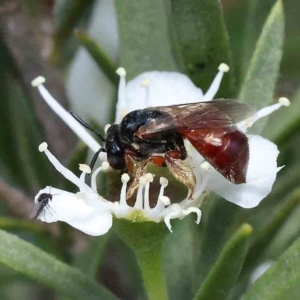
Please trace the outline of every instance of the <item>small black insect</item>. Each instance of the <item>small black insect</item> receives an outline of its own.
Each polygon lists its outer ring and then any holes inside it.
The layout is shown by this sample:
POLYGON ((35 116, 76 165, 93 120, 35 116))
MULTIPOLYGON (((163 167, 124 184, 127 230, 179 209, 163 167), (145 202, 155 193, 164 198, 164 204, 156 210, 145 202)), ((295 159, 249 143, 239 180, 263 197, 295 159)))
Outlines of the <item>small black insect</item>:
POLYGON ((52 201, 54 195, 53 195, 50 193, 44 193, 40 194, 36 202, 40 204, 36 213, 33 218, 33 219, 37 219, 44 210, 46 208, 51 209, 49 205, 49 201, 52 201))
POLYGON ((71 113, 73 117, 85 127, 98 135, 105 144, 105 148, 100 148, 93 158, 90 165, 92 170, 100 152, 106 152, 108 161, 111 167, 122 172, 128 172, 133 175, 134 179, 127 192, 127 197, 130 197, 138 186, 138 178, 146 173, 146 167, 149 162, 159 167, 168 167, 175 177, 193 191, 195 184, 194 172, 184 162, 188 154, 183 143, 186 138, 202 156, 207 161, 221 174, 232 183, 239 184, 245 182, 249 158, 249 146, 247 137, 235 124, 252 116, 256 112, 247 105, 228 99, 220 99, 211 101, 178 105, 155 107, 132 111, 125 116, 120 124, 115 124, 109 127, 105 138, 75 114, 71 113))

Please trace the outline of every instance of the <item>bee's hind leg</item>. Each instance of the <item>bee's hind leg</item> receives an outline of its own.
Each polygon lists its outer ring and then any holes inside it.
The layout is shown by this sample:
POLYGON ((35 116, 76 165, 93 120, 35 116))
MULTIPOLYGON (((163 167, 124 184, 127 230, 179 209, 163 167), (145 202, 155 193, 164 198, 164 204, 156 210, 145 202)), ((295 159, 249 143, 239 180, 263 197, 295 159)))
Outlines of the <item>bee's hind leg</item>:
POLYGON ((182 160, 186 158, 186 154, 179 150, 173 150, 166 153, 164 158, 166 164, 176 179, 188 187, 191 192, 189 198, 189 199, 193 199, 192 198, 196 183, 194 174, 191 167, 187 166, 184 160, 182 160))

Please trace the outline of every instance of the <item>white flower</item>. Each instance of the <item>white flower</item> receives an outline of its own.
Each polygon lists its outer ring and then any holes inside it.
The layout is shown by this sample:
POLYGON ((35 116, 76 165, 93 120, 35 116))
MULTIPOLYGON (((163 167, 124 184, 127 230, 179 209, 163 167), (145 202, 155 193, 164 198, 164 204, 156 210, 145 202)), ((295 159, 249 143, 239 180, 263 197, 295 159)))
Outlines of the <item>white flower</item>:
MULTIPOLYGON (((98 174, 109 168, 105 154, 101 154, 100 158, 104 161, 101 166, 92 173, 90 186, 85 183, 85 175, 91 171, 87 165, 79 165, 82 172, 80 178, 60 164, 47 148, 46 142, 40 145, 40 151, 45 153, 58 172, 78 187, 78 193, 74 194, 58 189, 47 187, 40 191, 35 198, 36 206, 40 207, 39 196, 43 193, 53 193, 53 197, 37 217, 43 221, 48 222, 63 221, 84 232, 91 235, 101 235, 107 232, 112 225, 112 217, 129 219, 133 221, 143 221, 150 220, 156 222, 164 221, 169 230, 172 232, 170 220, 176 218, 181 219, 193 212, 197 215, 196 223, 200 224, 201 214, 199 207, 206 192, 215 192, 227 200, 245 208, 251 208, 257 206, 263 198, 270 193, 278 171, 277 162, 278 150, 275 144, 257 135, 248 135, 250 154, 245 184, 233 184, 226 179, 218 172, 186 141, 186 147, 189 155, 186 162, 193 170, 196 180, 196 185, 192 199, 189 199, 190 191, 185 199, 175 204, 163 193, 169 181, 164 177, 159 178, 161 186, 156 206, 150 209, 149 200, 149 195, 154 176, 149 173, 139 178, 139 186, 134 207, 129 206, 126 201, 126 195, 127 185, 130 179, 128 174, 123 174, 121 178, 122 184, 119 201, 113 203, 105 199, 98 194, 96 180, 98 174)), ((116 123, 120 122, 127 113, 133 110, 154 106, 181 104, 212 100, 217 92, 224 73, 229 70, 227 65, 221 63, 218 73, 207 93, 203 95, 202 90, 194 86, 187 76, 173 72, 147 72, 140 75, 126 85, 125 77, 126 73, 122 67, 116 71, 120 76, 120 80, 116 118, 116 123)), ((49 105, 91 149, 94 153, 101 147, 86 130, 61 107, 43 86, 44 78, 39 77, 31 83, 38 88, 44 99, 49 105)), ((289 106, 289 101, 285 98, 280 98, 278 103, 262 109, 249 118, 237 124, 240 130, 245 132, 253 123, 283 106, 289 106)))

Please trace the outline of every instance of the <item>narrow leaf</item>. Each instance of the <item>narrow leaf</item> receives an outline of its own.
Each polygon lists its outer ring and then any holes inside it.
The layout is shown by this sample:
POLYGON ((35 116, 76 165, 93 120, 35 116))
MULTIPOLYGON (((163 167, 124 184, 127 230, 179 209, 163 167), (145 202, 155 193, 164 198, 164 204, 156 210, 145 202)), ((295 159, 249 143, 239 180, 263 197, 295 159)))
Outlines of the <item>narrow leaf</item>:
POLYGON ((219 257, 217 261, 209 273, 195 297, 196 300, 217 300, 227 299, 232 288, 235 284, 243 264, 244 260, 247 250, 249 237, 252 232, 252 228, 249 224, 244 224, 234 235, 226 244, 219 257))
POLYGON ((74 264, 72 264, 88 276, 93 277, 95 277, 99 266, 102 260, 109 236, 109 234, 99 237, 93 237, 87 249, 75 258, 74 264))
POLYGON ((120 62, 123 67, 126 68, 129 79, 134 77, 143 72, 153 70, 164 70, 173 71, 179 69, 173 57, 173 50, 171 46, 168 20, 166 16, 164 2, 160 0, 141 0, 137 1, 125 0, 115 0, 119 26, 120 50, 120 62))
POLYGON ((285 145, 293 136, 299 132, 300 124, 300 117, 299 113, 300 107, 300 89, 299 87, 294 96, 291 100, 291 106, 287 109, 282 109, 275 113, 270 116, 266 127, 264 130, 264 136, 271 139, 278 145, 285 145))
POLYGON ((298 206, 300 202, 300 190, 296 190, 290 198, 278 212, 267 226, 261 230, 252 243, 245 261, 245 271, 255 265, 258 260, 266 248, 270 243, 275 236, 283 226, 291 214, 298 206))
POLYGON ((0 230, 0 263, 22 273, 27 276, 45 285, 54 289, 64 295, 73 299, 117 299, 116 297, 103 287, 102 287, 81 273, 76 269, 65 264, 59 261, 30 244, 7 232, 0 230))
POLYGON ((300 258, 299 254, 300 250, 300 239, 298 239, 278 260, 263 276, 256 281, 246 294, 243 300, 274 300, 291 299, 293 298, 286 297, 293 288, 299 287, 300 277, 300 258))
MULTIPOLYGON (((242 101, 251 105, 256 108, 260 108, 270 104, 273 102, 274 90, 279 71, 282 54, 284 35, 284 15, 282 2, 278 0, 272 9, 266 21, 252 57, 239 97, 242 101)), ((255 126, 256 132, 261 131, 266 121, 261 121, 255 126)))
MULTIPOLYGON (((220 63, 224 62, 232 66, 230 48, 221 5, 219 0, 170 0, 170 18, 173 25, 174 42, 178 44, 177 47, 180 52, 180 56, 185 72, 189 75, 196 85, 204 89, 208 88, 213 78, 220 63)), ((233 83, 233 72, 224 78, 222 93, 222 97, 228 96, 233 83)))
POLYGON ((98 66, 111 81, 113 84, 117 85, 119 80, 119 78, 116 73, 116 67, 99 43, 92 38, 86 34, 78 30, 76 31, 75 32, 75 36, 81 45, 87 50, 98 66))
POLYGON ((63 47, 68 40, 71 36, 76 25, 80 20, 84 13, 94 2, 93 0, 87 0, 89 1, 81 0, 74 0, 70 1, 66 1, 62 10, 62 14, 54 36, 54 44, 51 55, 51 59, 53 63, 57 63, 59 60, 61 54, 60 53, 63 47))

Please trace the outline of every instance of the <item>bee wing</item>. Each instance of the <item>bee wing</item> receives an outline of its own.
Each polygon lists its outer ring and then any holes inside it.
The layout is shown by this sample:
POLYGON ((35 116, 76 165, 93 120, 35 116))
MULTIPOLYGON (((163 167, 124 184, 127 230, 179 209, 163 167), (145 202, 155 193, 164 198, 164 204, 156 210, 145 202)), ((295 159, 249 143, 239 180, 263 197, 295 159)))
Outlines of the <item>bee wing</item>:
POLYGON ((179 132, 185 130, 190 130, 214 128, 227 128, 254 115, 255 111, 252 108, 245 104, 240 103, 230 99, 218 99, 218 100, 196 103, 152 108, 166 113, 166 116, 152 121, 150 120, 147 124, 140 127, 135 135, 141 138, 145 138, 155 134, 175 130, 179 132))

